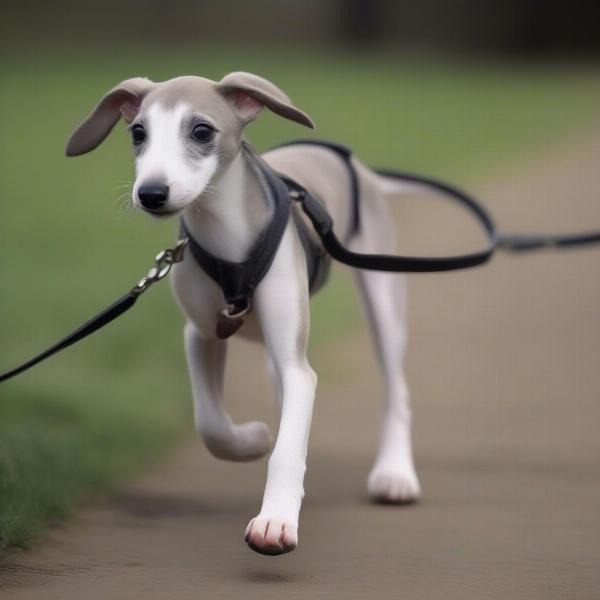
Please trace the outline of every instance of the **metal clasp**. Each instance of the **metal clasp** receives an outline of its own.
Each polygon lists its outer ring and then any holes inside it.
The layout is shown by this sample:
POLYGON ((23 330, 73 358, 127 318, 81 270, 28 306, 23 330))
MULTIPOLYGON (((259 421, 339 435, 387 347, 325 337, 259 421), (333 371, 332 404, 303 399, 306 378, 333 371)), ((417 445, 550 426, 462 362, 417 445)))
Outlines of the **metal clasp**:
POLYGON ((247 299, 245 306, 241 308, 237 307, 232 303, 227 305, 221 312, 222 315, 228 319, 238 319, 244 316, 251 311, 251 304, 247 299))
POLYGON ((158 253, 155 258, 155 264, 149 270, 146 276, 141 279, 131 290, 134 294, 140 294, 147 290, 152 284, 164 278, 169 272, 173 264, 183 261, 184 252, 189 240, 187 237, 179 240, 173 248, 168 248, 158 253))
POLYGON ((306 196, 306 194, 305 190, 295 188, 291 188, 289 191, 289 197, 293 200, 302 202, 306 196))

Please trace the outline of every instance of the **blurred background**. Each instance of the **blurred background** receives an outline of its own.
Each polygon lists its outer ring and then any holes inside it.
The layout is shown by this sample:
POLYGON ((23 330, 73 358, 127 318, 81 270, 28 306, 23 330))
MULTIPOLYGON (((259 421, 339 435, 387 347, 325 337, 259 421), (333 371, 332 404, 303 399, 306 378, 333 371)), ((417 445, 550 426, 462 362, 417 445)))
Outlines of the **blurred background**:
POLYGON ((21 2, 6 2, 3 18, 8 36, 23 41, 23 35, 55 44, 59 40, 68 45, 76 42, 85 46, 97 43, 110 47, 123 42, 161 42, 173 44, 215 42, 253 44, 263 47, 275 43, 301 47, 317 44, 342 44, 352 48, 388 48, 425 54, 448 52, 465 55, 526 56, 580 56, 598 52, 600 48, 598 32, 599 7, 592 0, 574 0, 567 5, 556 0, 507 0, 503 2, 492 0, 424 0, 417 3, 377 0, 258 0, 248 3, 232 0, 209 2, 194 0, 176 0, 170 3, 159 0, 107 0, 103 2, 57 0, 51 3, 25 0, 21 2))
MULTIPOLYGON (((62 153, 68 135, 108 89, 124 78, 143 75, 158 81, 182 74, 197 74, 217 80, 234 69, 252 71, 272 80, 318 123, 314 136, 349 144, 367 164, 425 172, 472 188, 494 178, 510 177, 511 170, 530 158, 583 135, 596 122, 600 100, 600 4, 581 0, 565 3, 527 0, 422 0, 418 2, 383 0, 223 0, 219 2, 146 0, 60 1, 4 1, 1 20, 0 201, 1 327, 0 368, 4 370, 53 342, 124 292, 145 272, 155 252, 174 241, 175 224, 157 223, 125 209, 134 173, 127 135, 121 126, 95 153, 67 160, 62 153)), ((112 487, 191 432, 191 402, 181 345, 181 318, 165 284, 146 296, 134 312, 95 336, 0 389, 0 547, 26 544, 44 525, 66 516, 76 500, 112 487)), ((354 332, 359 313, 346 271, 336 273, 332 285, 315 299, 311 345, 316 361, 328 347, 354 332)), ((259 151, 308 132, 268 113, 248 129, 248 136, 259 151)), ((411 223, 412 240, 423 248, 442 251, 428 233, 431 211, 411 223)))

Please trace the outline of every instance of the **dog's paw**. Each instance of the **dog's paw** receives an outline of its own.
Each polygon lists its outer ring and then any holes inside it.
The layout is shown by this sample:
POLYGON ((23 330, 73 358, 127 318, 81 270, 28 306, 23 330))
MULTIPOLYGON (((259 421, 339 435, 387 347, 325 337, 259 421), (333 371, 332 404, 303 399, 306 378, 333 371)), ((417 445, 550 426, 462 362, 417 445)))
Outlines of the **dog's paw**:
POLYGON ((283 519, 264 517, 260 515, 250 521, 245 532, 245 541, 252 550, 264 555, 277 555, 290 552, 296 548, 298 541, 297 524, 283 519))
POLYGON ((417 502, 421 495, 421 488, 417 477, 413 470, 399 471, 388 469, 374 469, 371 473, 368 480, 368 491, 372 500, 379 503, 404 505, 417 502))

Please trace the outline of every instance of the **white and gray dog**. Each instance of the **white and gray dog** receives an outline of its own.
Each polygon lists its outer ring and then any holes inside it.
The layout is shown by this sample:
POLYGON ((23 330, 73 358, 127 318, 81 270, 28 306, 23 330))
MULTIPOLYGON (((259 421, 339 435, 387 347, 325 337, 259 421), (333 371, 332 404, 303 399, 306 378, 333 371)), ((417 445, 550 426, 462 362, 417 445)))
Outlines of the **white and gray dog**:
MULTIPOLYGON (((338 234, 347 238, 352 250, 370 253, 393 253, 396 237, 387 206, 389 195, 400 191, 399 184, 370 170, 354 158, 349 159, 360 190, 360 228, 352 233, 352 184, 347 163, 328 148, 302 143, 272 150, 259 157, 242 138, 244 128, 265 107, 281 116, 312 128, 314 123, 275 84, 250 73, 235 72, 216 82, 191 75, 158 83, 142 78, 127 79, 108 92, 71 137, 67 146, 67 155, 80 155, 98 147, 121 117, 128 123, 136 159, 136 179, 133 189, 133 204, 157 218, 179 215, 186 232, 209 254, 228 264, 243 262, 273 218, 276 207, 258 165, 262 164, 296 181, 327 207, 338 234)), ((298 520, 302 500, 307 446, 317 379, 306 358, 309 329, 309 296, 319 285, 310 285, 305 244, 300 233, 301 218, 288 218, 270 265, 254 292, 238 336, 265 343, 279 403, 280 426, 268 466, 268 475, 260 513, 247 524, 245 538, 251 548, 263 554, 279 554, 293 550, 298 542, 298 520)), ((223 386, 226 342, 217 329, 224 310, 224 291, 188 251, 172 273, 172 285, 178 302, 187 319, 184 336, 194 400, 196 426, 209 450, 218 458, 237 461, 256 459, 270 452, 273 440, 266 425, 258 421, 235 425, 224 409, 223 386)), ((381 439, 377 457, 368 479, 368 490, 373 500, 400 504, 414 501, 421 495, 411 450, 409 395, 402 365, 405 342, 406 283, 404 276, 372 271, 354 271, 376 345, 385 385, 381 439)), ((313 230, 309 231, 313 245, 318 242, 313 230)))

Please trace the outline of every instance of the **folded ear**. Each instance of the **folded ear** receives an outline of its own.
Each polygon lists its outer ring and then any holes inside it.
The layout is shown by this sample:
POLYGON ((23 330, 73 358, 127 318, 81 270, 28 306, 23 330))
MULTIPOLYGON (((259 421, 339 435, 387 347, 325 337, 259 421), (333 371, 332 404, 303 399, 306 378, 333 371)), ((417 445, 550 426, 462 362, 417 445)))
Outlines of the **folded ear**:
POLYGON ((146 78, 132 78, 122 82, 108 92, 100 101, 94 110, 87 118, 73 133, 69 139, 66 148, 66 156, 72 156, 81 155, 94 149, 106 138, 121 116, 129 122, 135 118, 144 97, 156 84, 146 78))
POLYGON ((268 80, 253 74, 244 72, 234 72, 225 76, 221 81, 216 84, 216 89, 230 101, 236 113, 244 123, 252 121, 258 114, 262 108, 266 107, 275 113, 286 118, 311 128, 315 127, 314 123, 308 115, 294 106, 288 96, 280 89, 268 80))

